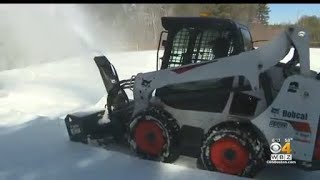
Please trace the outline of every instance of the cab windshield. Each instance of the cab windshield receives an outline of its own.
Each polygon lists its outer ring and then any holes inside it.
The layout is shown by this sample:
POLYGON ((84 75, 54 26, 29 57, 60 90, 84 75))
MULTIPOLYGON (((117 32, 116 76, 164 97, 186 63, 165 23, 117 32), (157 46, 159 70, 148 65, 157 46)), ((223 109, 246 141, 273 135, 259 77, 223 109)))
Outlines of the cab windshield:
POLYGON ((232 35, 236 33, 229 30, 200 29, 196 29, 191 27, 192 28, 184 28, 176 33, 173 39, 173 43, 170 54, 169 63, 169 67, 176 67, 192 63, 196 63, 211 60, 232 55, 236 53, 235 48, 235 37, 232 35))

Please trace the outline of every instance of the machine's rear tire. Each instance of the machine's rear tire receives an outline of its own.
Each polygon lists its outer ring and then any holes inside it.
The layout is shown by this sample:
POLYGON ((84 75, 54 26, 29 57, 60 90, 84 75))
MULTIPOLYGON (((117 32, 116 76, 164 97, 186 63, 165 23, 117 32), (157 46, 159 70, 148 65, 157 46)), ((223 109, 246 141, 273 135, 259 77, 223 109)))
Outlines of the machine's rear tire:
POLYGON ((179 156, 179 140, 178 140, 180 128, 176 120, 167 112, 159 108, 155 107, 150 107, 145 111, 136 115, 131 122, 129 126, 129 143, 133 151, 141 158, 169 163, 174 162, 179 156))
POLYGON ((203 144, 201 148, 201 153, 200 157, 202 162, 205 169, 224 173, 246 177, 253 177, 264 167, 266 159, 266 152, 264 144, 260 140, 253 131, 248 130, 233 126, 225 126, 221 127, 217 126, 210 129, 206 135, 204 139, 203 144))

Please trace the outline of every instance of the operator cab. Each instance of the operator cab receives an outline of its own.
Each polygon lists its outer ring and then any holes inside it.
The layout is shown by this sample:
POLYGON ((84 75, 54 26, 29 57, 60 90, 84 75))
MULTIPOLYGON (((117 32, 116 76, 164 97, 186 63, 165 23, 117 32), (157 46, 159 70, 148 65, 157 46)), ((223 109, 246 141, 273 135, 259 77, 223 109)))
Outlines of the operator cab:
MULTIPOLYGON (((209 17, 162 17, 162 25, 166 31, 162 31, 159 43, 158 54, 161 43, 164 48, 160 69, 175 68, 185 65, 190 64, 208 61, 213 61, 217 59, 238 54, 242 52, 254 49, 250 32, 246 26, 228 19, 221 19, 209 17), (162 40, 163 34, 167 34, 166 40, 162 40)), ((228 100, 232 90, 236 84, 244 87, 245 78, 241 77, 227 77, 213 81, 195 82, 166 86, 156 90, 155 96, 160 98, 165 104, 174 108, 186 110, 192 110, 212 112, 221 112, 224 108, 228 100)), ((251 102, 244 102, 248 99, 254 99, 250 97, 247 98, 242 96, 238 98, 244 99, 241 104, 248 104, 248 108, 251 102)), ((247 114, 253 115, 254 110, 250 110, 247 114)), ((159 64, 157 57, 157 65, 159 64)))
POLYGON ((176 67, 193 63, 201 62, 238 54, 245 51, 251 50, 253 49, 252 38, 250 32, 246 26, 228 19, 221 19, 209 17, 162 17, 162 25, 165 30, 161 34, 158 50, 160 49, 160 43, 164 48, 163 58, 161 58, 161 69, 176 67), (162 40, 163 34, 167 34, 166 40, 162 40))

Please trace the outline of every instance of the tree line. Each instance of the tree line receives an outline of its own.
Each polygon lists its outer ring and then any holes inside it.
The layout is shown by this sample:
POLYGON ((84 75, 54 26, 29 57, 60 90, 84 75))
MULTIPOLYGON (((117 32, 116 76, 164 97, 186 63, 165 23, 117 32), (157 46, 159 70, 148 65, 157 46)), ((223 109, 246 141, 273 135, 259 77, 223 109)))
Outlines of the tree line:
MULTIPOLYGON (((201 13, 206 13, 206 15, 211 17, 228 18, 235 20, 244 24, 251 28, 253 24, 260 24, 268 28, 282 29, 290 24, 269 25, 269 17, 270 9, 268 4, 117 4, 101 5, 93 4, 82 6, 83 10, 90 13, 91 16, 99 20, 104 29, 116 29, 116 33, 108 38, 118 42, 118 44, 126 44, 130 50, 136 50, 155 49, 157 46, 160 34, 163 29, 161 23, 161 17, 166 16, 200 16, 201 13)), ((295 23, 302 26, 310 31, 310 38, 312 42, 320 42, 320 29, 320 21, 319 17, 313 16, 303 16, 295 23)))
POLYGON ((187 16, 200 16, 201 13, 206 12, 209 16, 213 17, 230 18, 249 25, 253 22, 258 21, 267 25, 269 17, 269 7, 265 4, 109 4, 107 5, 93 4, 81 6, 82 10, 90 15, 91 18, 94 18, 100 22, 104 29, 117 29, 116 33, 111 33, 111 37, 103 37, 107 39, 112 39, 114 41, 118 41, 114 39, 116 37, 126 41, 120 43, 127 44, 132 49, 138 50, 147 49, 155 49, 158 43, 159 35, 163 29, 161 23, 161 17, 166 16, 178 16, 182 17, 187 16))
POLYGON ((274 25, 272 25, 279 28, 283 28, 282 29, 292 25, 297 25, 303 27, 309 32, 310 46, 313 47, 320 47, 320 17, 314 16, 301 16, 295 24, 290 23, 286 23, 274 25))

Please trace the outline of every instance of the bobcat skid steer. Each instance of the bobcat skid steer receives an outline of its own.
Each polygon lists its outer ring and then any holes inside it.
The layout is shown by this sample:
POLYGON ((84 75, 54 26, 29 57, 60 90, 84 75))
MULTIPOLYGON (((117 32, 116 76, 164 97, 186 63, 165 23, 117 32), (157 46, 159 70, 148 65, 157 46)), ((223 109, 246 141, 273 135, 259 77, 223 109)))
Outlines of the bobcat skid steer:
POLYGON ((164 52, 160 70, 144 73, 140 73, 130 79, 120 81, 114 67, 105 56, 98 56, 94 58, 100 72, 108 94, 106 109, 94 113, 88 114, 82 112, 67 115, 65 121, 71 141, 87 143, 93 140, 104 146, 113 143, 121 144, 129 149, 141 158, 170 163, 178 159, 180 155, 193 157, 198 159, 199 168, 246 177, 254 177, 269 161, 290 160, 285 162, 297 162, 289 165, 305 169, 314 170, 319 168, 320 152, 319 126, 320 110, 320 76, 315 72, 310 70, 309 47, 309 41, 307 32, 299 27, 290 27, 264 46, 257 49, 252 48, 251 34, 246 27, 230 20, 198 17, 188 18, 164 17, 161 22, 166 30, 160 35, 167 34, 166 40, 160 41, 164 47, 164 52), (287 62, 280 62, 293 48, 293 57, 287 62), (133 91, 133 99, 129 99, 126 93, 129 89, 133 91))

